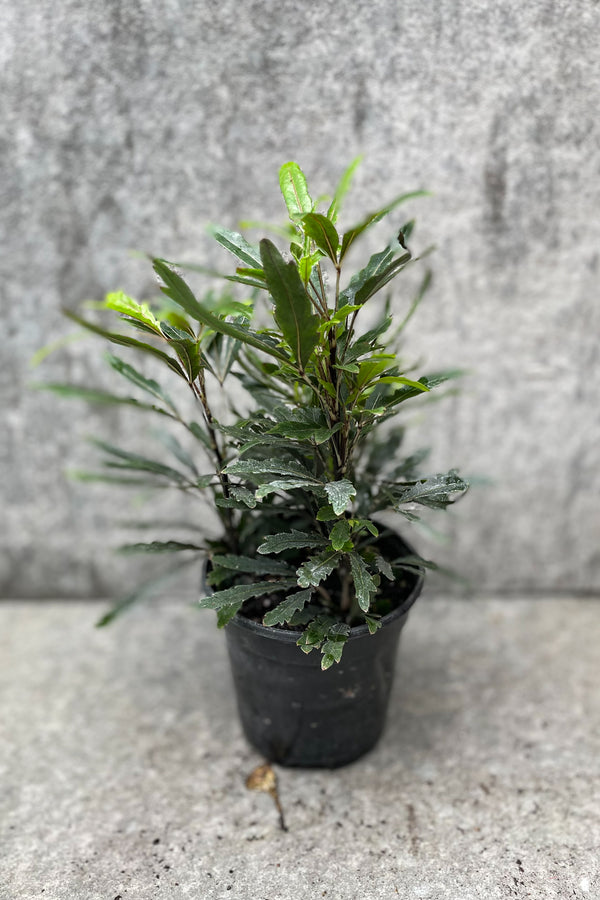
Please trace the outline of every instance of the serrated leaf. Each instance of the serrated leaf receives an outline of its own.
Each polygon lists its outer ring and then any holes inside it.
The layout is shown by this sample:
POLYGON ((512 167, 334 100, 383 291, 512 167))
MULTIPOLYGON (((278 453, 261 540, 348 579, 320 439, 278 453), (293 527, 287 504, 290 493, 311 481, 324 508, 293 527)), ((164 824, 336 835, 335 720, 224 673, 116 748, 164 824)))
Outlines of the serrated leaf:
POLYGON ((192 550, 197 552, 205 550, 204 548, 194 544, 175 541, 155 541, 147 543, 140 542, 122 545, 117 549, 120 554, 128 555, 141 553, 142 554, 168 553, 192 550))
POLYGON ((288 596, 272 610, 265 614, 263 618, 263 624, 266 626, 272 626, 288 622, 295 616, 293 615, 303 609, 310 600, 312 593, 312 589, 306 589, 294 593, 288 596))
POLYGON ((348 639, 350 631, 349 626, 344 623, 339 623, 329 628, 326 635, 326 639, 321 648, 322 655, 321 664, 321 669, 326 670, 334 664, 340 662, 345 644, 348 639))
POLYGON ((287 550, 317 547, 326 545, 326 541, 320 535, 291 530, 293 531, 270 535, 265 538, 263 542, 258 548, 257 552, 261 554, 276 554, 287 550))
POLYGON ((340 262, 356 239, 367 229, 378 222, 391 212, 396 207, 407 200, 427 195, 427 192, 421 191, 415 191, 402 194, 397 197, 384 207, 377 211, 369 214, 358 224, 345 233, 342 240, 342 245, 340 253, 340 262))
POLYGON ((247 507, 251 509, 255 508, 257 504, 256 498, 253 492, 244 487, 231 485, 229 489, 231 496, 237 501, 242 503, 247 507))
POLYGON ((394 490, 397 504, 416 503, 433 508, 444 508, 458 499, 455 494, 463 495, 469 487, 468 483, 460 477, 454 469, 446 474, 439 474, 429 478, 420 480, 411 485, 396 485, 394 490))
POLYGON ((302 223, 305 234, 311 238, 320 250, 321 250, 337 265, 337 256, 340 240, 336 228, 330 219, 323 215, 318 213, 311 212, 306 214, 302 218, 302 223))
POLYGON ((345 545, 350 539, 350 526, 347 519, 340 519, 333 527, 330 533, 330 541, 333 549, 337 551, 343 549, 345 545))
POLYGON ((218 567, 238 572, 247 573, 275 575, 293 575, 293 569, 286 563, 280 560, 260 559, 230 554, 214 555, 212 559, 213 564, 218 567))
MULTIPOLYGON (((251 269, 262 269, 258 248, 253 246, 240 234, 218 226, 212 226, 209 231, 219 244, 237 257, 247 267, 251 269)), ((229 280, 234 280, 233 277, 229 280)))
POLYGON ((332 552, 327 550, 315 556, 310 558, 301 566, 297 569, 298 585, 303 588, 307 588, 311 586, 316 587, 335 569, 340 557, 340 552, 332 552))
POLYGON ((304 214, 310 212, 313 208, 313 203, 309 193, 305 176, 300 167, 297 163, 291 161, 281 166, 279 173, 280 188, 290 217, 293 221, 304 214))
POLYGON ((314 649, 318 649, 326 638, 330 628, 337 623, 332 617, 325 615, 320 615, 311 622, 299 638, 296 643, 305 653, 309 653, 314 649))
POLYGON ((310 491, 321 491, 323 486, 318 482, 312 480, 288 478, 279 479, 260 485, 255 492, 255 496, 257 500, 261 500, 273 493, 280 491, 289 491, 299 489, 310 491))
POLYGON ((377 585, 369 571, 366 564, 360 555, 352 551, 349 555, 356 596, 358 604, 363 612, 367 612, 370 606, 371 600, 377 590, 377 585))
POLYGON ((375 560, 375 564, 377 569, 381 573, 390 581, 394 581, 394 576, 393 572, 392 567, 388 561, 384 559, 381 555, 378 555, 375 560))
POLYGON ((247 600, 280 591, 287 590, 295 585, 293 581, 288 579, 281 581, 262 581, 249 584, 238 585, 213 593, 202 598, 197 602, 200 609, 217 609, 230 606, 235 603, 242 603, 247 600))
POLYGON ((318 481, 312 476, 311 472, 300 463, 293 460, 261 459, 238 459, 228 464, 223 471, 226 474, 244 476, 276 474, 302 478, 312 481, 318 481))
POLYGON ((275 319, 300 368, 304 370, 318 341, 318 333, 319 317, 312 312, 312 305, 294 262, 286 263, 274 244, 268 238, 260 241, 261 257, 269 291, 274 300, 274 313, 275 319))
POLYGON ((345 511, 352 497, 356 496, 356 489, 352 483, 346 479, 342 479, 338 481, 326 483, 324 487, 333 509, 336 515, 342 515, 345 511))

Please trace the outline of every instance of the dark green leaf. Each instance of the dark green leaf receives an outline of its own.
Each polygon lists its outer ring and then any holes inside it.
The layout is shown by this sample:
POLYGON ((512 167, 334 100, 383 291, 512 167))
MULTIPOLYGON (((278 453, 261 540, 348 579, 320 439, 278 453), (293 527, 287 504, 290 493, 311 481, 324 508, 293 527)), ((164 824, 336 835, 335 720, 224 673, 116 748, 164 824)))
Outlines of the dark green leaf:
POLYGON ((148 553, 152 554, 159 553, 167 553, 191 550, 198 552, 204 550, 204 548, 194 544, 186 543, 175 541, 168 541, 162 542, 158 541, 154 541, 149 543, 137 543, 121 545, 118 549, 119 553, 127 555, 141 553, 148 553))
POLYGON ((340 557, 340 553, 327 550, 315 556, 310 558, 301 566, 297 569, 298 585, 303 588, 307 588, 311 586, 317 587, 336 567, 340 557))
POLYGON ((129 452, 101 440, 92 438, 91 442, 96 446, 108 454, 120 460, 120 463, 107 463, 110 467, 119 468, 124 468, 148 472, 156 475, 165 477, 180 484, 190 484, 189 479, 186 475, 171 467, 141 455, 129 452))
POLYGON ((230 463, 225 467, 224 472, 229 475, 235 475, 246 476, 275 474, 303 478, 313 481, 317 480, 312 476, 311 472, 300 463, 294 460, 260 459, 239 459, 230 463))
POLYGON ((177 579, 185 570, 187 566, 196 562, 194 557, 187 560, 179 561, 177 566, 170 569, 161 575, 146 582, 119 601, 96 623, 96 627, 104 627, 114 620, 120 614, 135 604, 149 597, 154 594, 163 587, 177 579))
POLYGON ((351 569, 357 600, 360 607, 363 612, 367 612, 369 608, 372 598, 377 590, 377 585, 369 571, 362 557, 356 552, 351 552, 349 555, 351 565, 351 569))
POLYGON ((432 508, 444 508, 459 499, 456 494, 463 495, 468 488, 468 483, 461 478, 455 470, 451 470, 448 474, 441 474, 406 485, 395 485, 394 490, 397 504, 416 503, 432 508))
POLYGON ((249 244, 244 237, 240 234, 218 226, 214 226, 209 229, 211 233, 220 245, 236 256, 246 266, 252 269, 260 269, 261 265, 260 254, 257 248, 249 244))
POLYGON ((260 559, 230 554, 223 555, 213 555, 212 560, 213 564, 218 567, 232 570, 237 572, 248 573, 278 575, 293 575, 293 571, 287 563, 278 560, 264 559, 260 559))
POLYGON ((312 312, 312 305, 294 262, 286 263, 274 244, 268 238, 260 241, 261 256, 269 290, 274 300, 274 313, 275 319, 292 351, 300 368, 304 370, 318 341, 318 333, 319 317, 312 312))
POLYGON ((143 375, 131 365, 125 362, 113 354, 107 353, 106 357, 111 367, 126 379, 138 387, 165 403, 176 413, 176 409, 172 401, 155 380, 148 378, 143 375))
POLYGON ((255 496, 258 501, 273 493, 280 491, 288 492, 294 490, 301 489, 316 492, 322 491, 323 486, 319 481, 294 478, 282 478, 260 485, 255 492, 255 496))
POLYGON ((331 667, 334 663, 339 663, 341 659, 343 650, 350 633, 350 627, 344 623, 337 623, 329 628, 326 635, 326 639, 321 648, 322 655, 321 664, 321 669, 326 670, 331 667))
POLYGON ((337 265, 337 254, 340 241, 339 236, 335 227, 331 220, 322 214, 310 212, 302 217, 302 223, 305 234, 309 236, 315 243, 319 249, 323 251, 337 265))
POLYGON ((264 626, 273 626, 289 622, 293 617, 295 613, 303 609, 310 600, 312 593, 312 589, 306 589, 294 593, 285 598, 278 606, 266 613, 263 619, 264 626))
POLYGON ((144 403, 133 398, 115 395, 106 391, 68 384, 52 383, 31 385, 36 389, 47 390, 64 397, 81 399, 89 403, 97 405, 127 405, 132 406, 140 410, 151 411, 170 417, 171 413, 155 405, 144 403))
POLYGON ((357 291, 353 302, 362 305, 387 284, 405 267, 411 258, 411 253, 406 253, 392 262, 385 268, 368 279, 357 291))
POLYGON ((226 335, 258 349, 284 362, 289 362, 288 357, 273 344, 246 328, 231 323, 219 318, 207 309, 200 305, 184 281, 162 260, 154 259, 154 266, 155 270, 165 285, 164 289, 166 293, 195 319, 216 332, 226 335))
POLYGON ((381 209, 368 215, 357 225, 344 234, 342 241, 342 245, 340 255, 340 262, 348 250, 356 239, 367 229, 374 224, 378 222, 391 212, 396 207, 407 200, 428 195, 423 191, 416 191, 403 194, 397 197, 387 205, 381 209))
POLYGON ((309 534, 299 531, 293 530, 288 532, 271 535, 265 538, 263 542, 258 548, 258 553, 263 554, 276 554, 291 549, 298 549, 314 547, 325 546, 326 542, 322 537, 316 534, 309 534))
POLYGON ((198 602, 198 606, 203 609, 218 609, 229 606, 234 603, 242 603, 249 599, 289 589, 294 586, 294 582, 287 579, 282 581, 262 581, 249 584, 243 584, 215 592, 202 598, 198 602))
POLYGON ((177 374, 182 377, 186 377, 179 363, 163 351, 154 346, 137 340, 128 336, 108 331, 86 320, 69 310, 64 310, 64 314, 70 319, 88 330, 103 337, 113 343, 123 346, 129 347, 158 358, 177 374))

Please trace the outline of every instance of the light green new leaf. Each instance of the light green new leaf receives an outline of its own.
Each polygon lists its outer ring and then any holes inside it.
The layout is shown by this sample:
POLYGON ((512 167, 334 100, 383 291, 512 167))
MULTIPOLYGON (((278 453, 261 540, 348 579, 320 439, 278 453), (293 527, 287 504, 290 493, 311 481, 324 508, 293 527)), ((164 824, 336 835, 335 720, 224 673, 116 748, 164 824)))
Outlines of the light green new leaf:
POLYGON ((352 497, 356 496, 356 489, 352 483, 346 479, 334 482, 330 482, 324 485, 325 490, 336 515, 342 515, 345 511, 352 497))
POLYGON ((325 546, 326 542, 322 537, 316 534, 308 534, 300 531, 292 530, 293 531, 268 536, 258 548, 258 553, 263 554, 276 554, 291 549, 298 549, 325 546))
POLYGON ((123 315, 136 320, 146 326, 154 332, 160 335, 160 323, 152 312, 148 304, 141 304, 121 291, 108 294, 105 299, 104 306, 123 315))
POLYGON ((357 600, 360 607, 363 612, 368 612, 372 597, 377 590, 377 585, 362 558, 356 551, 349 554, 353 579, 357 600))
POLYGON ((330 534, 330 541, 334 550, 342 550, 347 542, 350 540, 350 526, 348 520, 344 518, 338 521, 333 527, 330 534))
POLYGON ((266 613, 263 619, 264 626, 272 626, 289 622, 297 611, 302 610, 310 600, 312 593, 312 589, 305 589, 294 593, 285 598, 278 606, 266 613))
POLYGON ((322 214, 312 212, 303 216, 302 223, 305 234, 309 236, 320 249, 337 265, 337 256, 340 240, 336 229, 331 220, 322 214))
POLYGON ((260 250, 268 288, 274 300, 274 313, 275 319, 299 366, 303 372, 318 341, 318 333, 319 317, 312 312, 312 305, 294 262, 286 263, 274 244, 268 238, 260 241, 260 250))
POLYGON ((313 210, 313 202, 310 196, 305 176, 298 164, 292 161, 281 166, 279 173, 280 188, 287 207, 290 218, 293 221, 304 214, 313 210))

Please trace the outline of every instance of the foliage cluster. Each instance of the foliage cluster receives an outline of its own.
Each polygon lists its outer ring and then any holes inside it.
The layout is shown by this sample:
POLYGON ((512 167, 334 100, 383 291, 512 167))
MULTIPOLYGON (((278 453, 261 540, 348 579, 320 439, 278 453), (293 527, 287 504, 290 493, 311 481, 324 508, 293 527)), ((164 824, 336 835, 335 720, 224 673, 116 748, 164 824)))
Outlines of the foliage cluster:
MULTIPOLYGON (((170 433, 166 441, 175 461, 166 463, 97 440, 105 459, 102 471, 81 476, 123 485, 165 487, 210 495, 223 527, 218 541, 158 541, 125 545, 123 552, 179 554, 178 559, 209 554, 208 590, 199 607, 215 609, 222 627, 238 612, 261 609, 263 625, 297 628, 302 650, 321 649, 323 669, 338 661, 352 626, 364 623, 375 632, 403 575, 427 564, 418 557, 390 553, 389 533, 377 522, 382 512, 393 510, 410 522, 419 518, 419 507, 443 509, 463 495, 468 485, 455 471, 423 477, 418 470, 425 455, 400 456, 404 426, 388 423, 409 402, 428 393, 459 373, 436 372, 412 378, 398 355, 400 337, 430 284, 428 270, 399 325, 393 325, 389 299, 379 301, 389 283, 416 262, 407 246, 415 222, 405 222, 389 244, 348 277, 346 273, 347 253, 368 229, 422 192, 404 193, 343 232, 337 227, 340 208, 357 162, 346 171, 323 212, 312 199, 301 167, 291 161, 280 169, 280 184, 290 223, 278 231, 290 244, 286 255, 266 236, 256 247, 235 231, 214 227, 214 239, 237 258, 238 268, 226 280, 245 286, 244 300, 237 300, 228 292, 197 297, 180 274, 182 267, 156 257, 152 263, 168 306, 139 303, 122 292, 109 294, 102 305, 130 328, 116 331, 74 313, 67 313, 76 323, 112 343, 152 358, 180 378, 197 400, 202 422, 186 421, 166 389, 117 355, 108 354, 109 365, 140 392, 139 398, 65 384, 45 385, 60 394, 78 396, 94 403, 123 404, 174 421, 197 441, 198 454, 192 453, 170 433), (378 294, 379 314, 372 328, 360 331, 359 314, 378 294), (231 402, 229 415, 217 415, 210 395, 235 382, 226 393, 231 402), (240 384, 252 399, 253 407, 247 415, 234 411, 240 384), (266 300, 266 328, 258 324, 266 300)), ((103 624, 145 592, 137 590, 103 618, 103 624)))

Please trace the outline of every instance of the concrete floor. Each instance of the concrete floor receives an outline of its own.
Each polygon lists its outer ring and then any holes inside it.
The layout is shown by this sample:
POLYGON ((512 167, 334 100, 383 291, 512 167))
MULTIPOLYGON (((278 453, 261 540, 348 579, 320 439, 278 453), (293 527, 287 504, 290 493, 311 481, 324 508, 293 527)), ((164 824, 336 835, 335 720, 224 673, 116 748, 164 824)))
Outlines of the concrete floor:
POLYGON ((102 632, 91 627, 103 606, 71 602, 0 604, 0 897, 4 900, 144 900, 155 897, 242 900, 409 898, 461 900, 507 898, 577 898, 595 900, 600 897, 600 603, 591 599, 421 600, 417 603, 405 628, 387 730, 378 748, 361 761, 335 772, 277 769, 280 796, 290 830, 281 832, 272 798, 246 790, 245 778, 262 759, 245 743, 238 724, 222 635, 213 628, 213 615, 190 610, 183 604, 140 607, 102 632))

